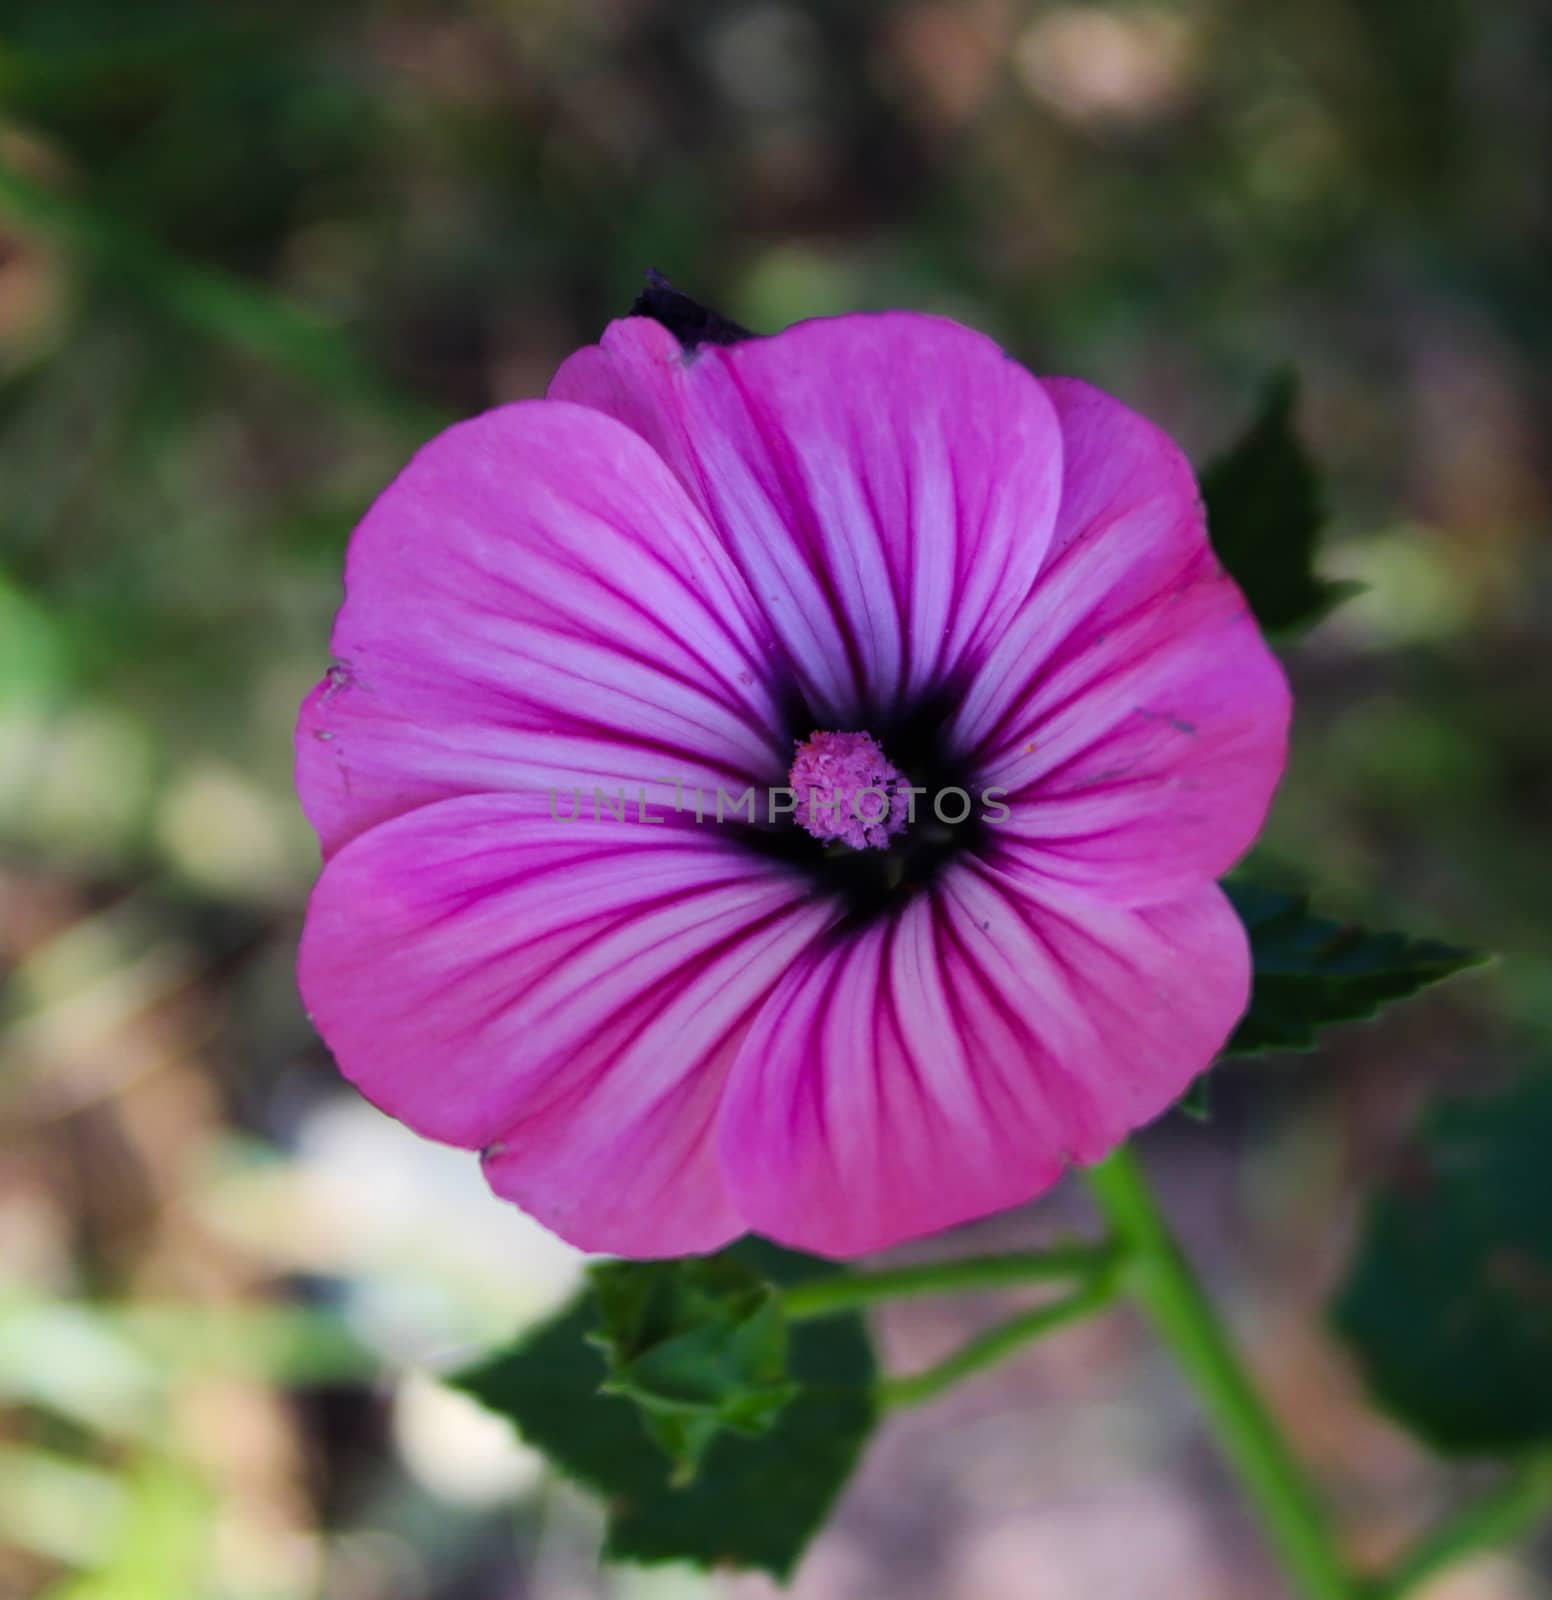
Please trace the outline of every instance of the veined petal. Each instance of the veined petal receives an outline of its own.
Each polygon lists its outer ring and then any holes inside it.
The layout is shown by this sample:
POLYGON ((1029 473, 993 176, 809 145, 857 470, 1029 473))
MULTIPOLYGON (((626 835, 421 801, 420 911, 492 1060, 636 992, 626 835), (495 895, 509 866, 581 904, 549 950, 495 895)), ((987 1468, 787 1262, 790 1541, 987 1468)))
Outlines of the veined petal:
POLYGON ((309 1012, 344 1073, 374 1102, 424 1136, 484 1151, 490 1183, 560 1235, 585 1249, 636 1255, 668 1255, 714 1248, 743 1230, 726 1194, 715 1153, 714 1121, 728 1068, 754 1015, 786 969, 835 913, 809 897, 806 883, 733 844, 723 830, 671 816, 664 824, 552 820, 542 801, 490 794, 435 802, 370 829, 334 854, 313 893, 302 942, 298 976, 309 1012))
POLYGON ((1001 639, 956 715, 952 737, 973 759, 983 783, 1008 789, 1009 818, 994 830, 995 850, 1051 877, 1133 905, 1163 901, 1227 870, 1256 836, 1285 763, 1290 700, 1286 681, 1237 588, 1219 567, 1209 547, 1201 501, 1189 465, 1167 436, 1117 402, 1079 382, 1060 380, 1047 383, 1064 430, 1064 492, 1050 554, 1025 607, 1001 639))
POLYGON ((596 407, 634 428, 668 459, 718 530, 765 614, 820 727, 878 727, 921 696, 956 692, 970 677, 1030 590, 1052 529, 1062 476, 1061 436, 1043 387, 989 339, 945 319, 896 311, 803 322, 776 335, 685 353, 667 330, 643 317, 612 323, 601 344, 578 353, 558 371, 549 394, 596 407))
POLYGON ((854 1256, 1022 1203, 1052 1184, 1068 1162, 1097 1161, 1134 1128, 1164 1111, 1211 1060, 1245 1007, 1249 982, 1247 938, 1220 890, 1209 884, 1172 903, 1136 911, 1022 884, 1009 874, 974 864, 953 871, 894 919, 854 933, 833 932, 810 949, 780 984, 745 1040, 727 1087, 720 1127, 722 1164, 734 1203, 751 1228, 783 1243, 832 1256, 854 1256))
POLYGON ((593 410, 554 402, 528 402, 499 409, 452 428, 427 445, 373 506, 351 540, 345 600, 333 634, 336 666, 303 706, 297 737, 298 791, 328 854, 369 826, 424 804, 458 794, 600 787, 612 798, 655 780, 653 799, 672 799, 673 784, 730 787, 779 782, 791 755, 781 746, 770 636, 720 541, 661 459, 635 433, 593 410))

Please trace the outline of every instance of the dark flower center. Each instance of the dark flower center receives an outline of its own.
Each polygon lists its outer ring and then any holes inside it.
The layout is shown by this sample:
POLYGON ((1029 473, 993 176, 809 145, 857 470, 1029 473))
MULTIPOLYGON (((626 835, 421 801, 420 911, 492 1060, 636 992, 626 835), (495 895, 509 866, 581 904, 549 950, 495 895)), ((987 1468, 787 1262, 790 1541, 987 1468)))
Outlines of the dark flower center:
MULTIPOLYGON (((750 848, 797 867, 810 877, 817 892, 836 895, 845 901, 850 922, 866 922, 897 907, 912 894, 928 886, 953 859, 984 844, 987 826, 975 774, 949 751, 944 731, 957 697, 946 695, 895 715, 875 715, 869 719, 870 732, 793 734, 796 756, 787 786, 793 791, 793 810, 771 823, 739 828, 750 848), (849 814, 861 778, 872 779, 859 787, 884 790, 890 804, 878 821, 870 821, 878 805, 872 795, 862 794, 860 822, 849 814), (843 803, 841 789, 852 791, 843 803), (818 826, 810 826, 810 809, 818 826)), ((791 726, 813 728, 805 708, 795 712, 791 726)))

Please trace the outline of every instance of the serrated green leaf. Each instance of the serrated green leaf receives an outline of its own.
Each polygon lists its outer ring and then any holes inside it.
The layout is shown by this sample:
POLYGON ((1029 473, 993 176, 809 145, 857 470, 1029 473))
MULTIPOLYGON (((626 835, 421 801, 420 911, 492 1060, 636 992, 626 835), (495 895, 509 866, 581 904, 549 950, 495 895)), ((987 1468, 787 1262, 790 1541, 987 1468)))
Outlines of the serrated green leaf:
POLYGON ((1543 1074, 1494 1099, 1455 1102, 1438 1110, 1386 1189, 1372 1203, 1356 1263, 1332 1310, 1337 1327, 1353 1348, 1377 1400, 1432 1445, 1445 1452, 1503 1454, 1552 1444, 1552 1188, 1546 1169, 1552 1145, 1552 1077, 1543 1074))
MULTIPOLYGON (((599 1392, 608 1372, 595 1340, 600 1331, 597 1301, 590 1292, 520 1343, 455 1376, 452 1382, 507 1419, 562 1472, 601 1495, 609 1510, 604 1554, 613 1559, 647 1562, 675 1560, 758 1568, 780 1579, 789 1575, 851 1472, 876 1419, 874 1360, 862 1320, 854 1314, 803 1322, 791 1329, 787 1368, 799 1390, 763 1436, 751 1438, 725 1432, 712 1439, 694 1482, 675 1486, 670 1461, 644 1431, 636 1407, 616 1395, 599 1392)), ((837 1273, 836 1265, 748 1238, 732 1248, 729 1256, 778 1285, 837 1273)))
POLYGON ((640 1407, 649 1433, 675 1462, 675 1481, 688 1482, 712 1439, 724 1428, 753 1436, 767 1431, 796 1390, 787 1373, 788 1333, 777 1292, 771 1283, 740 1261, 726 1254, 655 1262, 616 1261, 595 1265, 591 1274, 601 1327, 594 1339, 604 1353, 609 1375, 603 1391, 624 1397, 640 1407))
POLYGON ((1317 1041, 1317 1030, 1327 1025, 1371 1018, 1384 1006, 1488 959, 1478 951, 1394 933, 1378 933, 1311 914, 1306 896, 1265 889, 1238 879, 1222 885, 1249 933, 1255 969, 1250 1007, 1224 1050, 1229 1055, 1313 1049, 1317 1041))
POLYGON ((1278 375, 1266 385, 1256 417, 1233 447, 1205 467, 1200 476, 1211 542, 1220 561, 1241 588, 1257 621, 1268 633, 1283 633, 1309 626, 1363 586, 1323 579, 1315 570, 1316 549, 1326 515, 1318 474, 1294 430, 1297 381, 1291 372, 1278 375))

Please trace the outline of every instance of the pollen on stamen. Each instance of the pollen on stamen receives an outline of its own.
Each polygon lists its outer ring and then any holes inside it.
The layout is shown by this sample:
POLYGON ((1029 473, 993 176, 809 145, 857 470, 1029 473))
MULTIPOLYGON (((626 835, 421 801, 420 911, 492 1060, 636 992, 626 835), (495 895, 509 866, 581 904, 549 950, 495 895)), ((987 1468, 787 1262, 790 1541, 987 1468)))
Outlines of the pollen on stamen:
POLYGON ((794 819, 815 838, 847 844, 856 849, 882 848, 906 827, 908 809, 900 792, 906 784, 903 775, 887 760, 877 742, 866 732, 816 731, 800 743, 787 782, 795 797, 794 819))

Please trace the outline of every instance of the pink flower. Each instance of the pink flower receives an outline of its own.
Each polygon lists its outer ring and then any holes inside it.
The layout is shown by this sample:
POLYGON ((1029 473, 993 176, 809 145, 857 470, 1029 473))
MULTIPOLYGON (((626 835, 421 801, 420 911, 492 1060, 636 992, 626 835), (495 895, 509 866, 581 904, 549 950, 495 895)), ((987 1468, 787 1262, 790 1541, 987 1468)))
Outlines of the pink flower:
POLYGON ((1192 471, 1167 437, 1114 400, 1075 380, 1035 380, 985 337, 937 317, 892 312, 804 323, 775 336, 687 350, 658 321, 632 316, 562 365, 545 400, 509 405, 451 429, 423 448, 355 532, 330 673, 304 704, 298 735, 298 787, 326 854, 301 944, 300 981, 309 1010, 347 1077, 421 1135, 479 1150, 493 1189, 581 1247, 639 1257, 707 1251, 746 1231, 833 1256, 858 1254, 1023 1202, 1167 1108, 1215 1055, 1247 1003, 1247 939, 1215 882, 1256 835, 1284 761, 1289 692, 1239 593, 1211 556, 1192 471), (877 780, 858 827, 767 812, 767 791, 823 805, 877 780), (934 805, 950 789, 974 801, 965 821, 940 821, 934 805))

